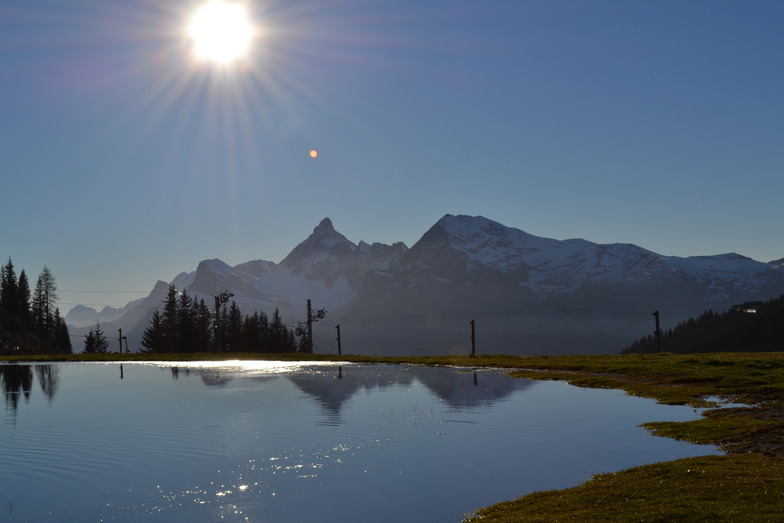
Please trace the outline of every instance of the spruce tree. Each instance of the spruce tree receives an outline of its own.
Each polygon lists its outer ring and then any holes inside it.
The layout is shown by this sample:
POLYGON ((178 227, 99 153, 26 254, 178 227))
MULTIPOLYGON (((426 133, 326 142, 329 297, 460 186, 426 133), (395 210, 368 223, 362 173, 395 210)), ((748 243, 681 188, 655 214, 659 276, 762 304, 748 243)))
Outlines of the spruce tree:
POLYGON ((55 311, 54 331, 52 335, 52 346, 55 353, 60 354, 73 354, 73 349, 68 328, 64 320, 61 316, 58 307, 55 311))
POLYGON ((294 350, 290 350, 290 344, 289 333, 282 321, 278 308, 276 308, 269 326, 269 352, 278 353, 289 352, 294 350))
POLYGON ((171 353, 176 352, 179 346, 179 341, 180 335, 178 325, 178 292, 174 286, 170 284, 167 294, 162 312, 160 317, 163 336, 162 341, 162 345, 157 352, 171 353))
POLYGON ((10 256, 7 262, 0 270, 0 306, 7 313, 13 317, 18 318, 19 314, 19 294, 18 281, 16 276, 12 260, 10 256))
POLYGON ((183 291, 179 296, 176 314, 177 322, 177 346, 173 352, 193 352, 194 348, 194 337, 195 333, 193 317, 193 300, 188 296, 187 291, 183 291))
POLYGON ((17 286, 18 288, 18 314, 21 319, 28 321, 31 319, 31 312, 30 307, 31 293, 28 279, 25 271, 23 268, 20 273, 17 286))
POLYGON ((53 332, 55 303, 58 299, 56 283, 54 277, 46 265, 38 278, 32 300, 32 311, 33 321, 45 332, 49 333, 53 332))
POLYGON ((96 325, 95 331, 96 343, 96 352, 107 353, 109 344, 102 330, 99 325, 96 325))
POLYGON ((150 322, 150 325, 146 328, 143 334, 141 344, 146 349, 142 352, 163 352, 165 337, 163 330, 163 326, 160 314, 157 310, 153 312, 150 322))
POLYGON ((203 299, 197 301, 193 300, 192 306, 191 321, 192 336, 191 340, 192 346, 190 349, 194 352, 208 352, 212 350, 213 346, 213 324, 212 313, 205 303, 203 299))
POLYGON ((234 352, 239 351, 241 346, 242 318, 241 312, 235 301, 232 300, 231 306, 229 307, 227 316, 225 314, 225 325, 224 336, 225 350, 234 352))
POLYGON ((84 348, 83 353, 107 353, 109 343, 98 323, 95 328, 90 330, 85 337, 84 348))

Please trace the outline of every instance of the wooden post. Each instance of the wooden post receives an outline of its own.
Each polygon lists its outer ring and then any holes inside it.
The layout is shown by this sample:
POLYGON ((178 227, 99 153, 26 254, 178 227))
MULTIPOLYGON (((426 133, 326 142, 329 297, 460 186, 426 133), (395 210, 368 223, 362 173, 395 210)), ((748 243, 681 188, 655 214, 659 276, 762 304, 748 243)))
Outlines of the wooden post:
POLYGON ((121 327, 118 331, 119 335, 118 334, 119 348, 119 353, 121 353, 123 352, 122 347, 122 338, 123 340, 122 334, 122 330, 121 327))
POLYGON ((338 350, 338 355, 341 355, 341 341, 340 324, 336 325, 337 335, 337 339, 336 337, 338 350))
POLYGON ((657 345, 657 352, 661 352, 661 337, 660 322, 659 311, 657 310, 652 314, 655 318, 655 334, 657 345))
POLYGON ((472 320, 470 320, 471 330, 471 357, 475 357, 475 322, 472 318, 472 320))

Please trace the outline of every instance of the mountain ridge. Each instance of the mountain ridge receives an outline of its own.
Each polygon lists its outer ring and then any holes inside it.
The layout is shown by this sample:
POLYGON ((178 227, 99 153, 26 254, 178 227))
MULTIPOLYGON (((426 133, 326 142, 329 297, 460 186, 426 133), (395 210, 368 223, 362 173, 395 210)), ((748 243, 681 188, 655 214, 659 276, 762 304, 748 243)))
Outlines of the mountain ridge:
MULTIPOLYGON (((660 309, 674 322, 707 309, 730 305, 734 301, 771 298, 784 293, 784 264, 760 262, 735 253, 681 258, 661 255, 630 243, 598 244, 582 239, 557 240, 539 237, 479 216, 444 214, 410 249, 405 244, 353 243, 336 230, 327 217, 279 263, 257 259, 231 267, 218 259, 201 261, 195 271, 179 273, 170 284, 212 304, 210 297, 229 289, 243 312, 279 310, 288 324, 304 320, 306 299, 331 311, 335 321, 353 322, 360 332, 353 333, 358 352, 390 354, 408 351, 458 352, 467 350, 464 325, 471 318, 481 319, 486 350, 494 352, 545 353, 619 350, 647 332, 652 310, 660 309)), ((148 317, 160 303, 161 281, 149 296, 109 323, 104 329, 124 328, 131 347, 147 326, 145 320, 130 324, 142 308, 148 317)))

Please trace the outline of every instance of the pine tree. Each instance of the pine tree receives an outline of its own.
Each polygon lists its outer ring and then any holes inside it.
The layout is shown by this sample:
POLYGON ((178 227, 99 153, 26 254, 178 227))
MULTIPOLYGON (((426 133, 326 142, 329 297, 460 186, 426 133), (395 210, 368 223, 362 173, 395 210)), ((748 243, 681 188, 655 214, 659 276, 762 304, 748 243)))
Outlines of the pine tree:
POLYGON ((187 291, 183 291, 179 296, 176 315, 177 331, 178 335, 177 340, 177 346, 173 352, 194 352, 194 339, 195 333, 193 317, 193 299, 188 296, 187 291))
POLYGON ((54 324, 53 320, 54 316, 55 304, 58 298, 56 291, 57 288, 54 277, 46 265, 42 271, 38 278, 32 300, 32 311, 33 321, 45 332, 52 333, 54 324))
POLYGON ((85 337, 84 348, 83 353, 107 353, 109 344, 99 324, 97 324, 95 328, 90 330, 85 337))
POLYGON ((225 330, 223 331, 225 347, 227 351, 236 351, 240 350, 241 344, 242 320, 242 315, 240 310, 235 301, 232 300, 231 305, 228 310, 228 314, 224 316, 226 320, 225 323, 225 330))
POLYGON ((31 293, 28 279, 25 271, 23 268, 19 275, 18 284, 18 313, 21 319, 28 322, 31 318, 30 302, 31 298, 31 293))
POLYGON ((6 313, 16 318, 19 316, 19 294, 18 281, 16 276, 12 260, 9 256, 8 262, 0 269, 0 305, 6 313))
POLYGON ((100 325, 96 325, 95 331, 96 345, 96 352, 103 353, 108 352, 109 343, 100 327, 100 325))
POLYGON ((55 309, 54 331, 52 335, 52 346, 55 353, 60 354, 73 354, 73 349, 68 328, 64 320, 60 314, 59 308, 55 309))
POLYGON ((276 308, 269 326, 269 352, 277 353, 290 352, 295 351, 290 347, 291 343, 289 333, 282 321, 278 308, 276 308))
POLYGON ((97 345, 96 338, 94 330, 91 329, 85 337, 84 344, 83 353, 95 353, 97 345))
POLYGON ((172 353, 177 351, 179 344, 178 313, 178 292, 174 286, 170 285, 168 290, 163 309, 160 316, 163 336, 162 339, 162 344, 158 352, 172 353))
POLYGON ((213 346, 214 325, 211 311, 205 303, 203 299, 198 301, 198 304, 194 299, 192 316, 193 328, 193 352, 208 352, 212 350, 213 346))
POLYGON ((153 312, 150 322, 150 325, 145 330, 142 337, 141 345, 146 349, 142 352, 163 352, 163 349, 165 341, 165 335, 163 332, 163 326, 160 313, 157 310, 153 312))

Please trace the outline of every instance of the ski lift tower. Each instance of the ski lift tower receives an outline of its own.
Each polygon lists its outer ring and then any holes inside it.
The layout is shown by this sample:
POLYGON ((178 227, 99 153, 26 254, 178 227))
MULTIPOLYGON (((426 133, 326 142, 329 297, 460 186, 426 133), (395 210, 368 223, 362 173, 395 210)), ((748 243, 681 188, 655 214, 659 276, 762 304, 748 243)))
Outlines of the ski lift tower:
POLYGON ((312 323, 324 318, 326 314, 326 310, 323 308, 315 312, 312 311, 311 299, 307 299, 307 319, 305 323, 305 327, 303 329, 302 322, 298 323, 294 333, 301 337, 305 336, 305 348, 303 352, 309 353, 313 353, 312 323))

